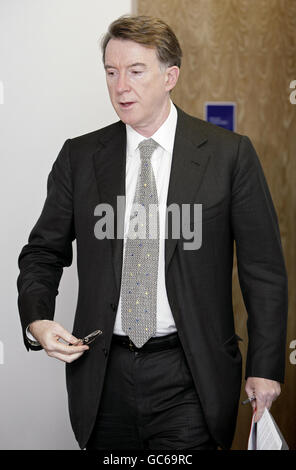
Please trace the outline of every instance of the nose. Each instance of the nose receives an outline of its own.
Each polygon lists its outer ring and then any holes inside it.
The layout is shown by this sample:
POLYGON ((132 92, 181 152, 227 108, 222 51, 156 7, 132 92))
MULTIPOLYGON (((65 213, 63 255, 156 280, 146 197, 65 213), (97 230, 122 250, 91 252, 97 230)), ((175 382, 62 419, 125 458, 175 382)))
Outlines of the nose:
POLYGON ((118 78, 116 84, 116 90, 118 94, 121 94, 127 91, 129 91, 129 85, 128 80, 125 74, 123 73, 122 73, 118 75, 118 78))

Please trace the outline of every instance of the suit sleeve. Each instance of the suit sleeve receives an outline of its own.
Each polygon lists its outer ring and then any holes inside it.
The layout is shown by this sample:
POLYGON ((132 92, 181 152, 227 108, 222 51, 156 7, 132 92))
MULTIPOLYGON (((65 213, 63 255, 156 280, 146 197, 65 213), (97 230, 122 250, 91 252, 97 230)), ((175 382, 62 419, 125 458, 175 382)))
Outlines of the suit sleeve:
POLYGON ((52 320, 54 316, 55 301, 63 268, 72 264, 72 242, 75 238, 74 229, 72 195, 72 179, 69 155, 70 140, 67 140, 61 150, 48 177, 47 188, 47 195, 41 215, 29 235, 28 244, 23 247, 18 259, 18 264, 20 271, 17 281, 18 294, 18 305, 23 333, 24 342, 27 349, 42 349, 41 346, 30 346, 26 336, 26 328, 32 321, 43 319, 52 320))
POLYGON ((277 217, 271 197, 259 160, 250 140, 246 137, 242 137, 239 146, 232 182, 232 225, 236 246, 239 281, 248 316, 247 325, 249 336, 246 369, 246 377, 261 377, 284 382, 286 345, 287 312, 288 308, 288 291, 286 270, 283 254, 277 217))

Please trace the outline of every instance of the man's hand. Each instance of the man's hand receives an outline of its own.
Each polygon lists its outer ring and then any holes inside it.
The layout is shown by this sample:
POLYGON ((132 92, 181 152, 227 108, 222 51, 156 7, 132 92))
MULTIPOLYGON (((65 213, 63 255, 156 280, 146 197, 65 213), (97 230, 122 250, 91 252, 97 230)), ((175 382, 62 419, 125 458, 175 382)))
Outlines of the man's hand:
POLYGON ((48 356, 53 357, 65 362, 70 363, 79 358, 89 347, 86 345, 77 344, 76 346, 70 346, 60 341, 60 339, 64 340, 67 343, 77 343, 79 340, 72 335, 57 322, 48 320, 38 320, 30 323, 29 329, 32 334, 45 350, 48 356))
POLYGON ((270 409, 273 401, 279 396, 281 392, 281 388, 279 383, 275 381, 263 378, 255 377, 249 377, 246 383, 245 390, 249 398, 255 395, 256 399, 251 402, 253 409, 257 408, 256 409, 255 423, 256 421, 257 423, 263 414, 265 408, 270 409))

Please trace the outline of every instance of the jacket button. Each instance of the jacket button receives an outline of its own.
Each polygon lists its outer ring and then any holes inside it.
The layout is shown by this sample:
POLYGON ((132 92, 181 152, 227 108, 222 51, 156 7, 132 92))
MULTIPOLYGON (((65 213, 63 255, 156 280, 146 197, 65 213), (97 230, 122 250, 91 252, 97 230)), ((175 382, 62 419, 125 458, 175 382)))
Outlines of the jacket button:
POLYGON ((113 311, 116 311, 117 307, 117 305, 113 303, 110 304, 113 311))
POLYGON ((105 347, 103 350, 103 352, 105 356, 106 358, 108 354, 108 351, 105 347))

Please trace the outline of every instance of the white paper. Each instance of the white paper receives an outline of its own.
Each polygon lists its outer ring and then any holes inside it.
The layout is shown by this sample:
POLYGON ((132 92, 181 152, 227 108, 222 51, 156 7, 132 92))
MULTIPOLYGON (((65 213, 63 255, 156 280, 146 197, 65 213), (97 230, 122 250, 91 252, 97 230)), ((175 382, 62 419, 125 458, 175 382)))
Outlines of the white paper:
POLYGON ((248 450, 281 450, 283 443, 281 438, 278 432, 274 422, 268 410, 266 408, 261 418, 258 423, 254 423, 255 414, 253 414, 249 439, 248 444, 248 450))

